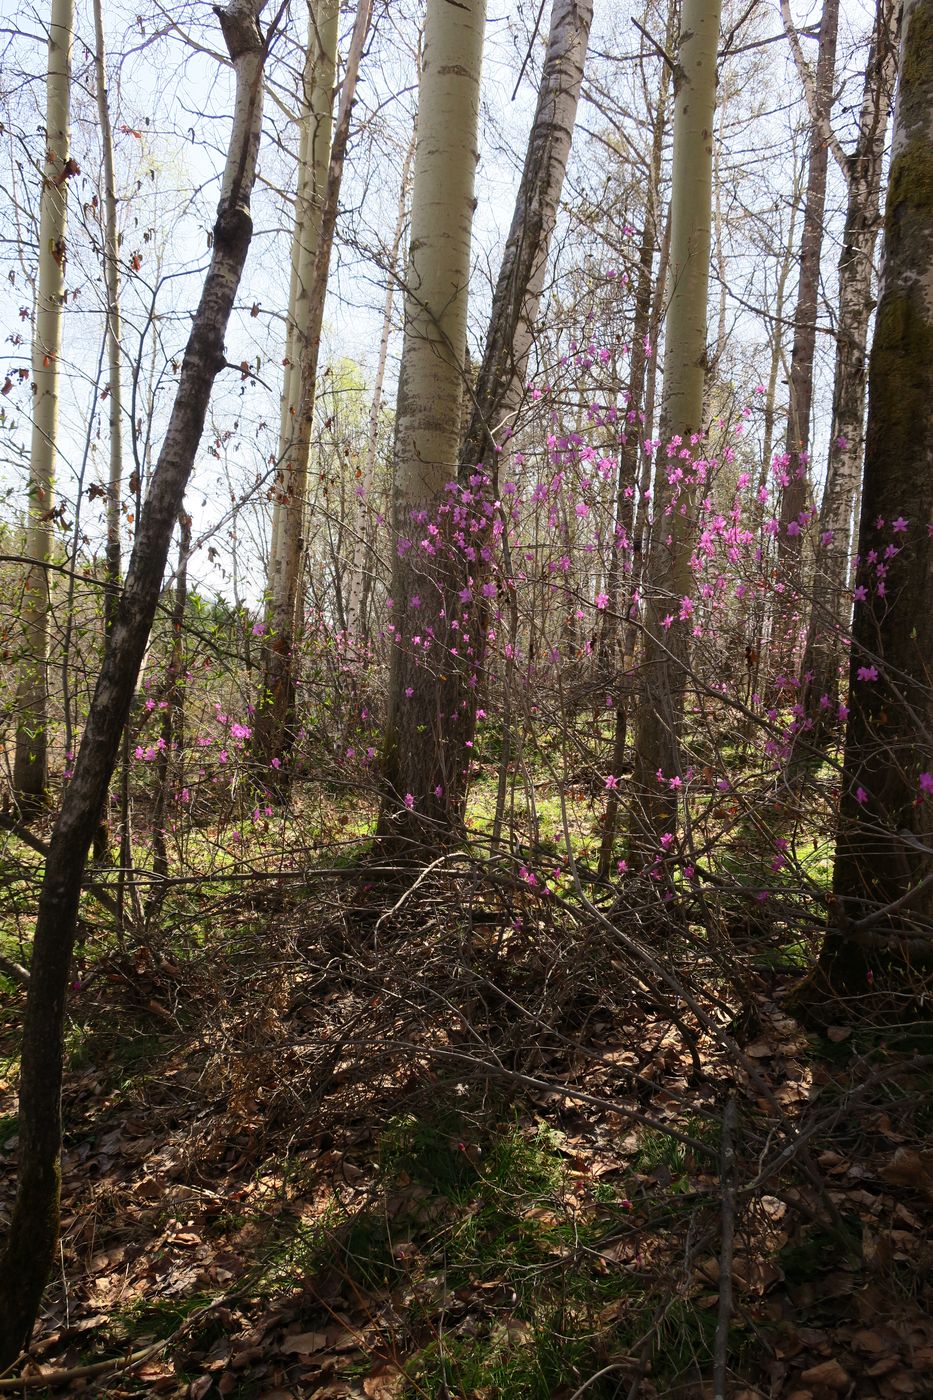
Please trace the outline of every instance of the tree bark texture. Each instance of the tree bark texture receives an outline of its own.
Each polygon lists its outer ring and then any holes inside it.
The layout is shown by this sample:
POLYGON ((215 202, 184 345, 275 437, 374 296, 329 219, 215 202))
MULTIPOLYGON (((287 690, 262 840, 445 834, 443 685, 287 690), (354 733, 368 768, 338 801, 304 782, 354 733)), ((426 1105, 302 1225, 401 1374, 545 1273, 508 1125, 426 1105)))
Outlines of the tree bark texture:
POLYGON ((669 302, 665 326, 664 376, 659 456, 656 464, 651 535, 646 570, 644 641, 641 668, 643 691, 638 713, 631 834, 637 846, 649 845, 673 820, 673 810, 656 778, 658 769, 668 778, 678 772, 688 656, 687 622, 678 619, 667 629, 663 619, 672 612, 676 620, 682 598, 691 592, 692 574, 689 567, 693 492, 671 481, 670 469, 677 466, 678 456, 667 458, 667 446, 677 437, 689 454, 691 438, 701 433, 707 358, 707 305, 712 232, 712 176, 717 53, 721 7, 718 0, 684 0, 677 67, 675 72, 669 302))
MULTIPOLYGON (((650 174, 640 246, 632 325, 630 371, 620 442, 615 501, 615 526, 606 585, 608 600, 600 622, 598 662, 607 684, 615 690, 614 736, 610 772, 617 775, 623 771, 628 733, 628 712, 631 701, 628 679, 623 679, 626 669, 625 632, 631 628, 630 619, 620 628, 622 593, 622 563, 627 549, 632 548, 632 571, 623 612, 630 615, 642 549, 636 534, 636 514, 639 498, 639 462, 645 431, 645 389, 650 345, 656 351, 656 337, 651 333, 655 254, 661 250, 661 180, 664 138, 668 127, 670 70, 666 63, 661 70, 658 98, 653 117, 650 174)), ((598 874, 603 880, 610 872, 619 814, 619 791, 614 787, 608 791, 602 821, 598 874)), ((670 47, 675 40, 676 6, 669 5, 667 43, 670 47)))
POLYGON ((448 608, 458 574, 454 543, 441 513, 448 484, 457 482, 481 70, 486 0, 428 0, 420 87, 402 359, 396 408, 393 499, 392 653, 379 834, 383 842, 404 851, 443 844, 460 825, 454 794, 463 791, 462 772, 468 761, 463 709, 447 688, 448 672, 472 643, 448 608))
MULTIPOLYGON (((275 756, 287 757, 294 731, 295 685, 295 637, 303 621, 301 582, 305 550, 306 495, 317 386, 317 374, 330 265, 345 160, 359 68, 371 18, 372 0, 359 0, 329 155, 304 324, 298 326, 296 340, 300 345, 298 395, 293 440, 289 450, 286 503, 275 542, 277 546, 265 644, 262 694, 257 709, 256 740, 258 753, 268 760, 275 756)), ((278 771, 278 786, 287 786, 290 771, 286 763, 278 771)))
POLYGON ((834 879, 838 926, 826 942, 822 963, 836 984, 863 990, 868 949, 880 936, 903 949, 909 961, 933 959, 933 651, 933 393, 933 0, 904 0, 900 66, 885 217, 881 287, 869 371, 869 405, 850 678, 850 709, 834 879))
POLYGON ((65 285, 67 210, 67 181, 78 169, 70 154, 70 104, 74 11, 73 0, 53 0, 48 41, 46 147, 42 164, 36 312, 32 346, 33 412, 25 553, 30 562, 26 573, 21 610, 23 653, 18 680, 16 733, 13 776, 14 796, 27 815, 46 805, 48 784, 48 663, 50 592, 47 568, 53 547, 54 489, 57 444, 59 379, 65 285))
MULTIPOLYGON (((615 508, 615 533, 606 582, 607 604, 600 622, 599 660, 601 669, 610 672, 615 660, 614 651, 617 640, 624 538, 632 542, 638 493, 638 470, 645 423, 645 386, 651 336, 651 317, 655 257, 662 241, 661 182, 664 139, 669 125, 668 97, 670 82, 670 68, 665 63, 661 69, 658 96, 653 116, 649 183, 645 195, 645 212, 640 242, 631 337, 630 370, 620 439, 615 508)), ((668 14, 667 44, 675 41, 675 7, 671 4, 668 14)))
POLYGON ((838 270, 838 323, 831 432, 826 479, 819 520, 820 545, 814 598, 804 657, 804 712, 808 726, 795 746, 795 759, 824 752, 835 728, 844 637, 848 634, 852 614, 849 575, 853 514, 857 503, 863 457, 869 323, 874 305, 874 253, 881 221, 880 204, 884 148, 896 76, 901 0, 879 0, 864 83, 856 148, 847 159, 848 193, 845 228, 838 270))
POLYGON ((261 122, 264 45, 257 22, 265 0, 235 0, 218 14, 237 78, 233 123, 215 227, 212 258, 182 363, 175 402, 139 526, 124 589, 112 627, 74 769, 49 846, 35 930, 31 974, 24 1022, 19 1111, 19 1172, 16 1202, 0 1265, 0 1369, 13 1363, 31 1332, 57 1245, 59 1223, 62 1070, 65 1004, 82 878, 89 846, 114 767, 161 588, 171 536, 202 432, 214 378, 225 363, 224 336, 251 238, 249 200, 254 180, 261 122))
POLYGON ((520 406, 547 269, 549 252, 571 146, 593 12, 592 0, 554 0, 543 70, 519 188, 494 295, 488 333, 460 453, 460 479, 463 484, 480 463, 491 469, 494 495, 498 496, 498 452, 503 434, 508 437, 520 406))
POLYGON ((339 0, 325 0, 320 5, 308 5, 308 29, 303 83, 298 165, 285 348, 278 456, 273 492, 273 517, 266 591, 265 633, 262 651, 261 688, 255 726, 256 753, 268 762, 281 753, 290 698, 291 658, 301 567, 310 444, 305 442, 301 398, 301 360, 307 346, 311 321, 311 300, 319 249, 331 149, 339 19, 339 0))
POLYGON ((808 470, 815 348, 829 145, 828 132, 832 105, 840 0, 824 0, 820 27, 817 65, 812 90, 811 133, 791 360, 790 387, 778 535, 778 569, 784 592, 776 611, 775 662, 780 671, 791 667, 798 640, 801 543, 809 519, 810 475, 808 470))
POLYGON ((107 540, 106 551, 108 587, 105 597, 105 620, 108 631, 115 615, 122 568, 120 532, 122 480, 122 391, 119 238, 111 119, 106 74, 106 54, 102 7, 102 0, 94 0, 96 102, 101 135, 102 169, 104 180, 104 276, 107 300, 108 416, 110 439, 110 454, 107 508, 107 540))

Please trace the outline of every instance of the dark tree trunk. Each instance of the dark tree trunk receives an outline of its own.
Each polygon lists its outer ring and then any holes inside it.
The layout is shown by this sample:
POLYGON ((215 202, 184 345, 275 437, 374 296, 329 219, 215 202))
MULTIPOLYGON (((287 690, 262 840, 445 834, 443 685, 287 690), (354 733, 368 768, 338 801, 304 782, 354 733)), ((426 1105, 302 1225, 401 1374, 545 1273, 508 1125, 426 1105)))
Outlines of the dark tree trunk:
POLYGON ((893 954, 912 964, 933 961, 933 545, 933 247, 933 0, 904 0, 900 72, 884 230, 884 256, 876 327, 869 368, 869 409, 864 478, 850 681, 850 712, 834 878, 835 918, 820 961, 822 978, 838 991, 861 992, 873 968, 883 969, 893 954))
POLYGON ((803 663, 805 726, 794 746, 792 769, 802 768, 825 753, 837 729, 840 664, 852 614, 848 575, 852 522, 858 495, 863 452, 868 330, 873 306, 873 260, 880 221, 881 178, 886 135, 895 79, 901 0, 879 0, 871 49, 865 75, 857 144, 847 163, 848 199, 842 251, 839 262, 839 309, 832 420, 826 482, 820 513, 817 579, 803 663))
POLYGON ((235 0, 218 14, 236 74, 236 101, 232 134, 214 233, 213 255, 185 354, 170 422, 142 515, 124 589, 111 631, 75 766, 50 843, 37 918, 23 1036, 19 1113, 19 1179, 12 1219, 0 1266, 0 1369, 11 1365, 29 1339, 53 1259, 59 1232, 61 1101, 65 1004, 81 886, 88 849, 114 767, 161 588, 171 536, 202 431, 214 378, 225 364, 224 335, 253 231, 249 211, 261 120, 264 45, 257 22, 265 0, 235 0))

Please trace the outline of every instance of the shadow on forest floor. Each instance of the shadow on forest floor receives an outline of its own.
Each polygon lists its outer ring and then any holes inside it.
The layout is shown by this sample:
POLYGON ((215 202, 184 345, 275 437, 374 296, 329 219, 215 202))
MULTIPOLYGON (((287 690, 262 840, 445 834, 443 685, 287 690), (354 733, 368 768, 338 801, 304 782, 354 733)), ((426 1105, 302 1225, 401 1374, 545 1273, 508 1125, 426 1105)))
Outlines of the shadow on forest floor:
MULTIPOLYGON (((876 1030, 834 1026, 817 1040, 781 1009, 792 965, 762 925, 740 950, 673 920, 651 899, 594 915, 484 870, 437 868, 388 915, 359 870, 310 891, 276 889, 215 904, 210 942, 183 930, 103 960, 73 993, 66 1099, 62 1263, 19 1383, 0 1382, 0 1393, 265 1397, 460 1397, 464 1400, 711 1396, 717 1357, 733 1397, 921 1396, 933 1392, 931 1098, 933 1058, 876 1030), (725 1272, 732 1278, 731 1302, 720 1303, 725 1272)), ((1 1212, 9 1212, 14 1184, 15 1119, 0 1117, 1 1212)))

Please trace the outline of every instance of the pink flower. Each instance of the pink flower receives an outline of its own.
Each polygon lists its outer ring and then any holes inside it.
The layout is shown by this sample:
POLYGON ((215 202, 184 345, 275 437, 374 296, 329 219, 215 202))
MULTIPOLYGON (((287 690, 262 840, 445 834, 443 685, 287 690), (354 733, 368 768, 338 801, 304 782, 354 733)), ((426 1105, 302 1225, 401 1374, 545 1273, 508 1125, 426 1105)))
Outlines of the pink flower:
POLYGON ((673 842, 673 834, 668 832, 663 834, 660 839, 661 840, 661 844, 665 849, 669 849, 673 842))
POLYGON ((406 698, 412 698, 414 693, 414 688, 410 686, 405 688, 405 692, 406 698))
POLYGON ((877 667, 873 666, 865 666, 858 668, 857 675, 857 680, 865 682, 875 682, 878 678, 878 672, 877 667))
POLYGON ((860 805, 864 805, 868 798, 868 793, 864 787, 858 786, 855 793, 855 799, 860 805))
POLYGON ((606 790, 615 790, 618 786, 618 780, 616 776, 612 775, 607 775, 604 780, 604 785, 606 790))
POLYGON ((903 533, 907 531, 909 522, 901 516, 893 521, 891 527, 894 532, 903 533))
POLYGON ((410 793, 406 793, 404 799, 404 804, 407 809, 411 810, 414 805, 414 796, 410 793))
POLYGON ((933 772, 925 771, 919 775, 919 786, 922 793, 929 794, 933 794, 933 772))
POLYGON ((595 602, 596 608, 602 610, 608 605, 609 599, 609 595, 604 592, 600 592, 596 595, 595 602))

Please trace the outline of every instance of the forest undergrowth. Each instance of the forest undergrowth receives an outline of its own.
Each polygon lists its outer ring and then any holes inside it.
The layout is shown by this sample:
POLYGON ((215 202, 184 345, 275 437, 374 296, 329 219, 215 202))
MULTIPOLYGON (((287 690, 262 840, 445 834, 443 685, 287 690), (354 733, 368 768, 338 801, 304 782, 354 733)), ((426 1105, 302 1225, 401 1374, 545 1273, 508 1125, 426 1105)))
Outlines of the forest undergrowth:
MULTIPOLYGON (((774 914, 704 926, 685 900, 666 907, 636 879, 611 898, 577 899, 534 886, 495 863, 460 854, 404 874, 367 867, 256 886, 170 891, 150 931, 85 961, 70 1002, 61 1263, 20 1379, 0 1381, 0 1393, 265 1397, 513 1397, 713 1396, 717 1378, 736 1397, 923 1396, 933 1382, 931 1267, 933 1026, 872 1002, 872 1017, 808 1031, 787 1010, 801 951, 774 914)), ((0 1119, 3 1213, 11 1206, 16 1137, 14 1116, 0 1119)), ((6 998, 4 1094, 12 1094, 18 993, 6 998)))

